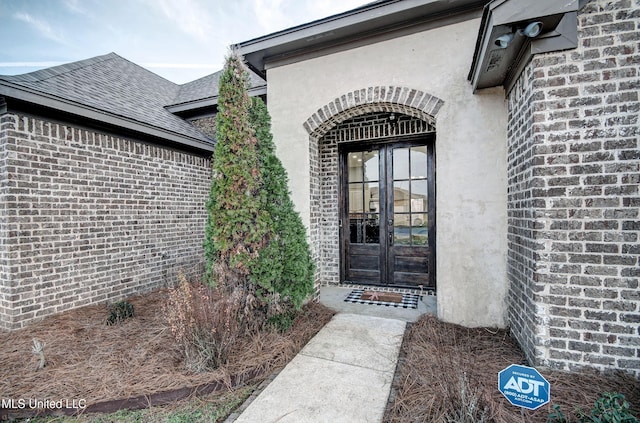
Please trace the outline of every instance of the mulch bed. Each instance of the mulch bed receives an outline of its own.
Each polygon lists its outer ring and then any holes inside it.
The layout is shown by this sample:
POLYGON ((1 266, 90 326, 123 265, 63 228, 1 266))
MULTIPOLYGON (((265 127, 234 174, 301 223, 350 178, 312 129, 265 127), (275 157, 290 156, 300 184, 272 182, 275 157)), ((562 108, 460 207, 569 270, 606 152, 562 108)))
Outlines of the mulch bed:
POLYGON ((210 372, 194 374, 186 370, 175 342, 164 318, 163 308, 167 295, 166 289, 129 299, 135 310, 135 317, 113 326, 104 325, 108 313, 105 305, 88 306, 50 317, 19 331, 0 333, 0 355, 2 362, 0 369, 0 391, 4 399, 73 400, 84 400, 88 406, 112 400, 130 398, 220 382, 230 387, 239 375, 250 375, 254 383, 283 367, 331 318, 334 312, 317 303, 309 303, 287 333, 265 332, 240 343, 225 366, 210 372), (34 338, 45 343, 46 368, 36 371, 38 359, 32 352, 34 338))
POLYGON ((405 333, 400 367, 396 377, 390 405, 385 416, 384 422, 495 422, 499 423, 528 422, 546 422, 554 404, 560 405, 564 415, 573 419, 576 406, 589 413, 599 395, 604 392, 623 393, 637 416, 640 411, 640 381, 628 375, 620 373, 605 375, 593 372, 570 373, 557 371, 540 371, 551 384, 551 403, 543 406, 534 411, 524 410, 511 405, 497 389, 497 373, 511 364, 526 364, 522 352, 507 331, 482 328, 471 329, 442 322, 431 316, 424 316, 405 333))

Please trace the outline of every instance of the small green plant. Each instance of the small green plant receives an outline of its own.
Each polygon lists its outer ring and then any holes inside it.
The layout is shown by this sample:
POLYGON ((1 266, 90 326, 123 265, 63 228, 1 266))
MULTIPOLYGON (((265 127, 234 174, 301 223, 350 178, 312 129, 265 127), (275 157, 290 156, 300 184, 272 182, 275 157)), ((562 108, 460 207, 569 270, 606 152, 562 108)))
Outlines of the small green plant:
MULTIPOLYGON (((576 411, 578 423, 640 423, 640 420, 631 414, 630 405, 623 394, 604 392, 596 401, 589 415, 580 410, 576 411)), ((562 412, 560 406, 554 405, 553 410, 548 417, 548 423, 572 423, 573 421, 565 416, 562 412)))
POLYGON ((108 305, 108 310, 109 314, 106 320, 106 325, 114 325, 122 322, 129 318, 134 317, 134 306, 126 300, 124 300, 108 305))
POLYGON ((268 320, 269 326, 275 330, 279 332, 283 333, 290 329, 294 322, 298 314, 298 312, 294 310, 289 310, 289 311, 271 316, 268 320))

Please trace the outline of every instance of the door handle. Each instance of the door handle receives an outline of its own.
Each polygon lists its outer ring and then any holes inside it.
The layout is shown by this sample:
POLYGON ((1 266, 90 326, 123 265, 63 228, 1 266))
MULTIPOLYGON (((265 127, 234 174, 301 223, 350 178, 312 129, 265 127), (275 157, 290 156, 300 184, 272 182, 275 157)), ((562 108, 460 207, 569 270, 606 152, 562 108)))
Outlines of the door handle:
POLYGON ((388 243, 391 247, 393 244, 394 238, 393 219, 388 219, 388 243))

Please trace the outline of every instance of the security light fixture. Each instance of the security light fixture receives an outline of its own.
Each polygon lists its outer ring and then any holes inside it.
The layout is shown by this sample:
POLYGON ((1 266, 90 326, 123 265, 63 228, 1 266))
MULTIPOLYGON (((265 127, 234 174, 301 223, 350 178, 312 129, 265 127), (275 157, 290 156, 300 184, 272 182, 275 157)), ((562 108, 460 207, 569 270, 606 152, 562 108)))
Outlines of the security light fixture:
POLYGON ((503 49, 507 48, 511 43, 514 39, 516 34, 525 36, 529 38, 534 38, 540 35, 542 31, 543 23, 539 21, 534 21, 526 25, 524 29, 520 28, 511 33, 504 34, 500 36, 495 39, 495 45, 503 49))
POLYGON ((510 34, 504 34, 496 38, 495 43, 495 45, 503 49, 507 48, 514 38, 514 34, 512 33, 508 33, 510 34))
POLYGON ((506 91, 511 90, 528 62, 536 54, 573 49, 578 45, 578 23, 577 12, 586 0, 494 0, 486 2, 481 22, 472 64, 468 78, 475 92, 480 89, 503 85, 506 91))
POLYGON ((534 38, 538 36, 542 31, 543 24, 539 21, 535 21, 530 23, 526 26, 522 32, 526 37, 530 38, 534 38))

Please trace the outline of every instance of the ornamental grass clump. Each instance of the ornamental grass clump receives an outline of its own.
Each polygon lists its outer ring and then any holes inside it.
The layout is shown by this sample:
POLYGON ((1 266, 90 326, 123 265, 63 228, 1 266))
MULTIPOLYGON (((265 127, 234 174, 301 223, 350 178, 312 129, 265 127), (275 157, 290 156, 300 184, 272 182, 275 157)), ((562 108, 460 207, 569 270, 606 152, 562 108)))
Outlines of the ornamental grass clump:
POLYGON ((218 288, 214 288, 199 282, 190 283, 181 272, 178 277, 179 281, 178 285, 169 291, 165 312, 168 324, 183 356, 185 367, 190 371, 198 373, 215 369, 227 363, 229 353, 239 339, 238 335, 242 330, 239 326, 240 305, 241 301, 238 297, 226 295, 218 288))

